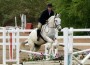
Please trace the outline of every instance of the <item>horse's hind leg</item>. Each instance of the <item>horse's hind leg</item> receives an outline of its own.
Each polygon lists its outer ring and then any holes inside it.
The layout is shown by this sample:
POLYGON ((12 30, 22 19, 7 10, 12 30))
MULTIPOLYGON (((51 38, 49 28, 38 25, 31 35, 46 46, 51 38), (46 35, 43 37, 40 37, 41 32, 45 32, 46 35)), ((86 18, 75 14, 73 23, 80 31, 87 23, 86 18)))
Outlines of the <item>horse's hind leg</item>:
POLYGON ((41 45, 39 45, 35 44, 34 51, 36 52, 40 49, 41 45))
MULTIPOLYGON (((35 43, 32 43, 30 44, 30 51, 32 51, 32 52, 37 52, 40 49, 41 46, 36 45, 35 43)), ((34 57, 36 58, 35 56, 37 56, 36 54, 29 54, 30 58, 32 59, 34 57), (34 55, 36 55, 34 56, 34 55)))
MULTIPOLYGON (((35 46, 34 48, 34 43, 33 42, 29 44, 30 51, 34 52, 35 46)), ((33 54, 29 53, 28 54, 31 60, 32 58, 33 60, 33 54)))
POLYGON ((25 49, 25 44, 28 43, 27 40, 26 41, 21 43, 20 46, 21 51, 23 49, 25 49))

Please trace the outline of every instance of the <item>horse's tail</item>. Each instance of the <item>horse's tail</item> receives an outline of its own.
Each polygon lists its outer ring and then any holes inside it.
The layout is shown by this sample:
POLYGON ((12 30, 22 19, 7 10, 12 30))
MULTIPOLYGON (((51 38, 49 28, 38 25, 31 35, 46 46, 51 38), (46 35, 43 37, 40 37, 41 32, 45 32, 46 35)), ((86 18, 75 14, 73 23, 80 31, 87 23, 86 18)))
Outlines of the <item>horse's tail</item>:
POLYGON ((28 40, 25 40, 25 41, 21 43, 24 44, 28 43, 28 40))

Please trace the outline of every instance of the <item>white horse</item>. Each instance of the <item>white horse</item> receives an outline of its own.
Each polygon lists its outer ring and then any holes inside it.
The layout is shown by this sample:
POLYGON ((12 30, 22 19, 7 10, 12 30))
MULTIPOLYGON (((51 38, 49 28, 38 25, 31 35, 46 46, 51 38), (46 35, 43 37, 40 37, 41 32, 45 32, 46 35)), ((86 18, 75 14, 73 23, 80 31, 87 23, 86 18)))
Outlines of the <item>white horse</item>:
MULTIPOLYGON (((53 44, 49 43, 46 43, 45 46, 45 54, 52 54, 53 57, 56 58, 58 57, 58 48, 59 44, 57 43, 59 43, 57 39, 58 35, 58 31, 59 33, 58 29, 55 29, 55 36, 54 43, 53 44)), ((46 56, 46 60, 50 60, 50 56, 46 56)), ((57 15, 57 17, 60 17, 58 15, 57 15)), ((60 18, 60 22, 61 24, 61 20, 60 18)), ((58 19, 58 18, 57 18, 57 19, 58 19)))
MULTIPOLYGON (((48 43, 52 43, 55 41, 52 41, 56 38, 55 37, 56 32, 55 31, 56 29, 61 30, 61 25, 60 27, 61 22, 60 17, 59 19, 58 15, 53 15, 55 16, 51 16, 48 20, 48 22, 44 25, 43 25, 41 30, 41 34, 44 39, 44 40, 41 38, 40 38, 38 42, 37 40, 37 29, 34 29, 29 35, 28 39, 23 43, 21 43, 21 50, 23 46, 24 47, 27 42, 28 42, 28 43, 30 47, 30 51, 35 52, 39 50, 41 45, 47 43, 44 41, 45 39, 48 43)), ((32 58, 32 56, 30 53, 30 58, 32 58)))

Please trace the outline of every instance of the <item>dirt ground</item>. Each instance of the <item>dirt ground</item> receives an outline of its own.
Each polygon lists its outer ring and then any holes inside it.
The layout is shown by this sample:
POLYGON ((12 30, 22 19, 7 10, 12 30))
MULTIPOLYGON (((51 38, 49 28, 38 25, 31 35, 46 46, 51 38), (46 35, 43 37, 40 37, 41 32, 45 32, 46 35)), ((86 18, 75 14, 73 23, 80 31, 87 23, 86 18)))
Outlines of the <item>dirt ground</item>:
MULTIPOLYGON (((75 44, 76 42, 79 43, 83 43, 81 44, 86 43, 90 43, 90 39, 89 38, 85 39, 74 39, 75 44)), ((28 58, 28 54, 26 53, 22 53, 24 52, 20 53, 20 61, 24 58, 28 59, 26 58, 28 58)), ((0 65, 2 62, 2 56, 3 58, 2 53, 2 46, 0 46, 0 65)), ((90 46, 84 46, 86 47, 82 46, 84 47, 78 46, 74 47, 80 49, 85 49, 90 48, 90 46)), ((62 54, 63 51, 63 47, 59 47, 59 51, 62 56, 63 52, 62 54)), ((39 51, 40 52, 44 52, 44 45, 42 45, 39 51)), ((28 37, 28 33, 20 33, 21 37, 22 35, 25 36, 27 35, 28 37)), ((9 54, 8 45, 7 48, 7 58, 9 58, 9 54)), ((58 40, 61 44, 63 41, 63 39, 58 39, 58 40)), ((27 39, 20 39, 20 43, 26 40, 27 39)), ((26 49, 29 50, 29 46, 26 46, 26 49)), ((2 39, 0 39, 0 43, 2 43, 2 39)), ((2 35, 1 33, 0 36, 2 35)), ((13 53, 15 54, 15 52, 13 53)), ((15 57, 15 55, 13 56, 15 57)))

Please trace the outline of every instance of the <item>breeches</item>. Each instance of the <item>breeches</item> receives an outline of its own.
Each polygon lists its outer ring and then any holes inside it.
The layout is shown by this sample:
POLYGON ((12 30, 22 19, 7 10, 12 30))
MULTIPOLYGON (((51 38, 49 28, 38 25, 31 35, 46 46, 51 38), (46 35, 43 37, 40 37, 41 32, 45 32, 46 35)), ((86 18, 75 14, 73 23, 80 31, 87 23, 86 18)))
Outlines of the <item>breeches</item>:
POLYGON ((41 23, 38 23, 38 29, 41 29, 42 25, 41 23))

